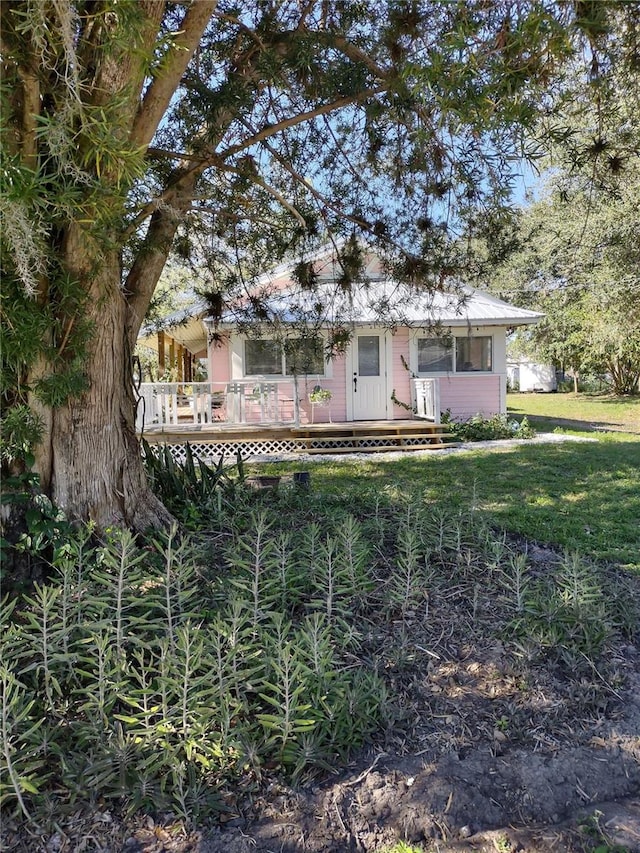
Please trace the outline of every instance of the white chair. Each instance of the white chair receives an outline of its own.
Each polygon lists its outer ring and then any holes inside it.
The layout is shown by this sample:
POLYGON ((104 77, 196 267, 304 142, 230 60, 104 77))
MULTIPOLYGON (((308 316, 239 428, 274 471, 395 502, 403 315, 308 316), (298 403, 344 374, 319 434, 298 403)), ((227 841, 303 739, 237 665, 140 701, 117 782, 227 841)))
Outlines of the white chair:
POLYGON ((227 384, 226 389, 226 404, 227 420, 232 423, 245 423, 245 387, 243 383, 237 382, 232 382, 227 384))
POLYGON ((245 399, 254 405, 259 406, 259 413, 260 423, 273 423, 278 421, 278 384, 274 382, 259 382, 254 387, 251 395, 245 395, 245 399))

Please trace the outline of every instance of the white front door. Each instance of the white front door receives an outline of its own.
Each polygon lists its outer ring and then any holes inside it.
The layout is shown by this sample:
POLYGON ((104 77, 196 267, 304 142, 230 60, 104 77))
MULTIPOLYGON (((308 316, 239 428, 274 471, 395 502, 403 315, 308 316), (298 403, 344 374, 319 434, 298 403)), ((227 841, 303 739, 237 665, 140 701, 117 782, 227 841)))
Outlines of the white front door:
POLYGON ((389 418, 390 403, 388 385, 388 361, 391 350, 391 342, 389 334, 382 330, 362 330, 355 333, 351 344, 350 373, 347 378, 351 386, 352 420, 383 420, 389 418))

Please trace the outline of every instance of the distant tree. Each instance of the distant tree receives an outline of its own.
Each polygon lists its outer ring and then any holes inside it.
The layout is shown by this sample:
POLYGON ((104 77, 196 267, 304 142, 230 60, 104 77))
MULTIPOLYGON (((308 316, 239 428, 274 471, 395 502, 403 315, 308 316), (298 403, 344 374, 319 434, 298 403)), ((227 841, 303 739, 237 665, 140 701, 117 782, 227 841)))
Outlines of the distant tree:
POLYGON ((588 93, 594 97, 591 114, 572 104, 566 113, 566 134, 552 148, 551 169, 543 199, 528 205, 518 216, 516 229, 511 232, 510 254, 497 268, 493 284, 504 297, 545 312, 545 319, 527 335, 531 349, 539 357, 572 370, 575 376, 584 372, 609 373, 615 394, 637 393, 640 376, 640 103, 634 94, 622 89, 607 102, 614 107, 605 120, 597 108, 597 91, 588 93))
POLYGON ((611 53, 610 20, 617 16, 636 26, 637 4, 518 0, 436 2, 432 0, 280 0, 169 2, 156 0, 6 0, 0 6, 2 76, 2 227, 3 407, 15 417, 27 401, 39 423, 40 441, 35 445, 36 469, 49 496, 75 517, 140 529, 169 522, 169 515, 147 488, 135 433, 131 357, 137 335, 169 253, 193 258, 194 242, 211 271, 210 301, 219 307, 224 290, 242 288, 257 268, 332 234, 362 232, 396 250, 395 273, 438 287, 464 258, 454 230, 466 221, 477 230, 493 220, 498 206, 509 197, 509 165, 523 154, 523 135, 566 84, 565 69, 611 53))

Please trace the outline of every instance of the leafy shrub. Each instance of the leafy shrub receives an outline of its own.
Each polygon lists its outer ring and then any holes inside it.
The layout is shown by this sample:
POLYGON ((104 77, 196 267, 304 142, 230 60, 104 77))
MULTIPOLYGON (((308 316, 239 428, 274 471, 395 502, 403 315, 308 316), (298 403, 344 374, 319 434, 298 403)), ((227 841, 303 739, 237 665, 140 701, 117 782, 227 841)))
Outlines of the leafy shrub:
POLYGON ((142 445, 144 463, 151 486, 170 511, 186 525, 193 528, 197 526, 199 520, 215 510, 220 514, 224 502, 233 499, 236 485, 245 481, 241 455, 237 453, 237 476, 233 476, 232 469, 225 466, 224 457, 213 467, 198 458, 194 458, 190 445, 186 443, 184 447, 185 453, 185 462, 175 461, 168 445, 151 447, 144 439, 142 445))
POLYGON ((71 809, 79 797, 117 799, 129 810, 166 807, 189 819, 216 809, 219 786, 247 772, 259 776, 264 767, 280 768, 296 778, 316 767, 327 767, 365 741, 381 723, 386 696, 382 682, 374 673, 348 665, 342 653, 355 639, 345 633, 343 615, 352 607, 357 608, 364 590, 362 548, 355 531, 350 549, 337 545, 350 536, 349 527, 331 537, 310 534, 295 543, 284 541, 262 513, 253 518, 249 537, 243 525, 233 536, 225 552, 226 571, 209 584, 193 559, 193 544, 170 537, 139 547, 129 533, 114 532, 106 542, 93 546, 87 533, 75 535, 54 558, 55 577, 3 607, 0 640, 3 727, 0 733, 0 803, 30 819, 44 811, 50 790, 56 789, 57 810, 71 809))
POLYGON ((441 415, 442 423, 449 424, 452 433, 462 441, 482 441, 504 439, 525 439, 533 437, 535 433, 526 416, 520 421, 510 418, 503 414, 497 414, 487 418, 477 414, 463 422, 453 421, 449 410, 441 415))
POLYGON ((0 463, 9 466, 18 462, 24 462, 30 467, 33 463, 32 449, 41 439, 43 431, 42 421, 27 405, 17 405, 4 411, 0 426, 0 463))
POLYGON ((65 549, 72 527, 64 512, 53 505, 49 498, 41 492, 39 475, 25 471, 3 479, 0 506, 5 510, 0 540, 0 577, 5 584, 21 584, 37 577, 42 578, 47 572, 52 558, 59 549, 65 549))

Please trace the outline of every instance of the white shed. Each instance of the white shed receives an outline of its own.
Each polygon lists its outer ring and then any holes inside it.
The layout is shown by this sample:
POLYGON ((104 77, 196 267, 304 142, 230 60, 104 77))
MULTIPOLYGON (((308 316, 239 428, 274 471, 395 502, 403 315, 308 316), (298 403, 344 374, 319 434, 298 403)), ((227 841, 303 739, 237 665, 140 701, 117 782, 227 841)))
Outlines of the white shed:
POLYGON ((511 387, 522 392, 552 392, 557 390, 556 372, 554 366, 550 364, 542 364, 524 358, 515 360, 507 360, 507 374, 511 387))

